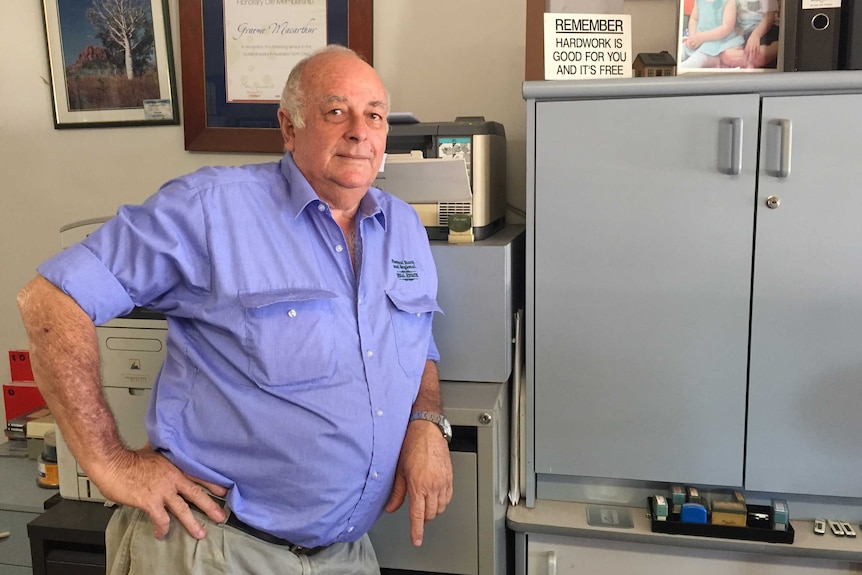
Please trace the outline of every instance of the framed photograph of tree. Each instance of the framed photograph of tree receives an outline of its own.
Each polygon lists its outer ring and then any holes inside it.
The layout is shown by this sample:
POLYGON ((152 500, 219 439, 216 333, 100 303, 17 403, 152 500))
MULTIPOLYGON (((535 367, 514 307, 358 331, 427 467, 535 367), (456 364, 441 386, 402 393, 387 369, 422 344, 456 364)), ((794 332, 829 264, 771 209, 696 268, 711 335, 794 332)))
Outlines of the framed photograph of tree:
POLYGON ((140 125, 178 124, 179 120, 169 23, 168 0, 43 0, 49 62, 52 82, 55 128, 83 128, 140 125))

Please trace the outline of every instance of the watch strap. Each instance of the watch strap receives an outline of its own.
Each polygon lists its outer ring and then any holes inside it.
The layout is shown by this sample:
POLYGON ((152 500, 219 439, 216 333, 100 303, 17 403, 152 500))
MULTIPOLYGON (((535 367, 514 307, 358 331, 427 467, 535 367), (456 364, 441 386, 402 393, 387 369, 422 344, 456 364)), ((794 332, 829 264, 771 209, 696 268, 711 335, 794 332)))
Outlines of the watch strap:
POLYGON ((410 414, 409 422, 417 420, 424 420, 429 421, 437 425, 440 429, 444 437, 447 441, 451 441, 452 435, 451 426, 445 416, 439 413, 419 410, 410 414))

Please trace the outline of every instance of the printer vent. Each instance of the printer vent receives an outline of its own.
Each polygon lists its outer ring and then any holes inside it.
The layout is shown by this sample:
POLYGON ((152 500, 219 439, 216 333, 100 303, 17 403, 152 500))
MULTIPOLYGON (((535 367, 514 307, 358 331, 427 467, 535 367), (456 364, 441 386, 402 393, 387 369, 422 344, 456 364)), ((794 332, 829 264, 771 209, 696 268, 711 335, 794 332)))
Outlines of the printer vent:
POLYGON ((448 221, 450 215, 459 214, 464 214, 471 215, 472 209, 472 202, 444 202, 442 203, 438 203, 438 225, 441 226, 448 227, 449 222, 448 221))

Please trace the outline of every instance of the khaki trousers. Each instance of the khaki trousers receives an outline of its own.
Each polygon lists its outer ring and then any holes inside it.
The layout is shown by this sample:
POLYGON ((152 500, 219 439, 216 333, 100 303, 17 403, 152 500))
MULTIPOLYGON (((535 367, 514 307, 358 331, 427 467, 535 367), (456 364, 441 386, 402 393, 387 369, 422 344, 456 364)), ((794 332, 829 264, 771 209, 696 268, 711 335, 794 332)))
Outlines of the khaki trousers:
POLYGON ((199 512, 194 513, 208 532, 204 539, 195 541, 174 518, 169 533, 162 541, 153 537, 153 528, 147 515, 138 509, 127 507, 117 507, 106 530, 107 575, 331 575, 356 574, 379 575, 380 571, 374 551, 367 534, 355 543, 337 543, 313 556, 295 555, 284 547, 267 543, 231 527, 213 522, 199 512))

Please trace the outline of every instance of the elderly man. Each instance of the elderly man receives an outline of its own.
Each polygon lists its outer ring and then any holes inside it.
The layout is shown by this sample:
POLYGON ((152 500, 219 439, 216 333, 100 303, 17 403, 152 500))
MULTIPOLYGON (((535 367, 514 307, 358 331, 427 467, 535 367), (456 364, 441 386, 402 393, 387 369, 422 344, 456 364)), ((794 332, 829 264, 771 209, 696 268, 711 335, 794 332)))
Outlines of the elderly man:
POLYGON ((107 498, 120 504, 107 531, 109 573, 374 573, 380 571, 366 533, 384 509, 394 512, 408 495, 412 543, 421 545, 424 523, 443 511, 451 497, 450 430, 441 412, 436 363, 439 357, 430 329, 436 311, 436 272, 424 229, 410 205, 371 187, 382 162, 387 131, 388 95, 376 72, 349 49, 329 46, 300 62, 288 77, 278 115, 286 152, 279 162, 238 167, 205 168, 167 183, 141 206, 124 206, 94 234, 38 266, 39 274, 19 293, 19 305, 29 337, 35 376, 66 440, 84 470, 107 498), (169 325, 167 352, 145 420, 150 445, 137 451, 125 448, 100 388, 95 326, 131 311, 136 305, 165 313, 169 325))

